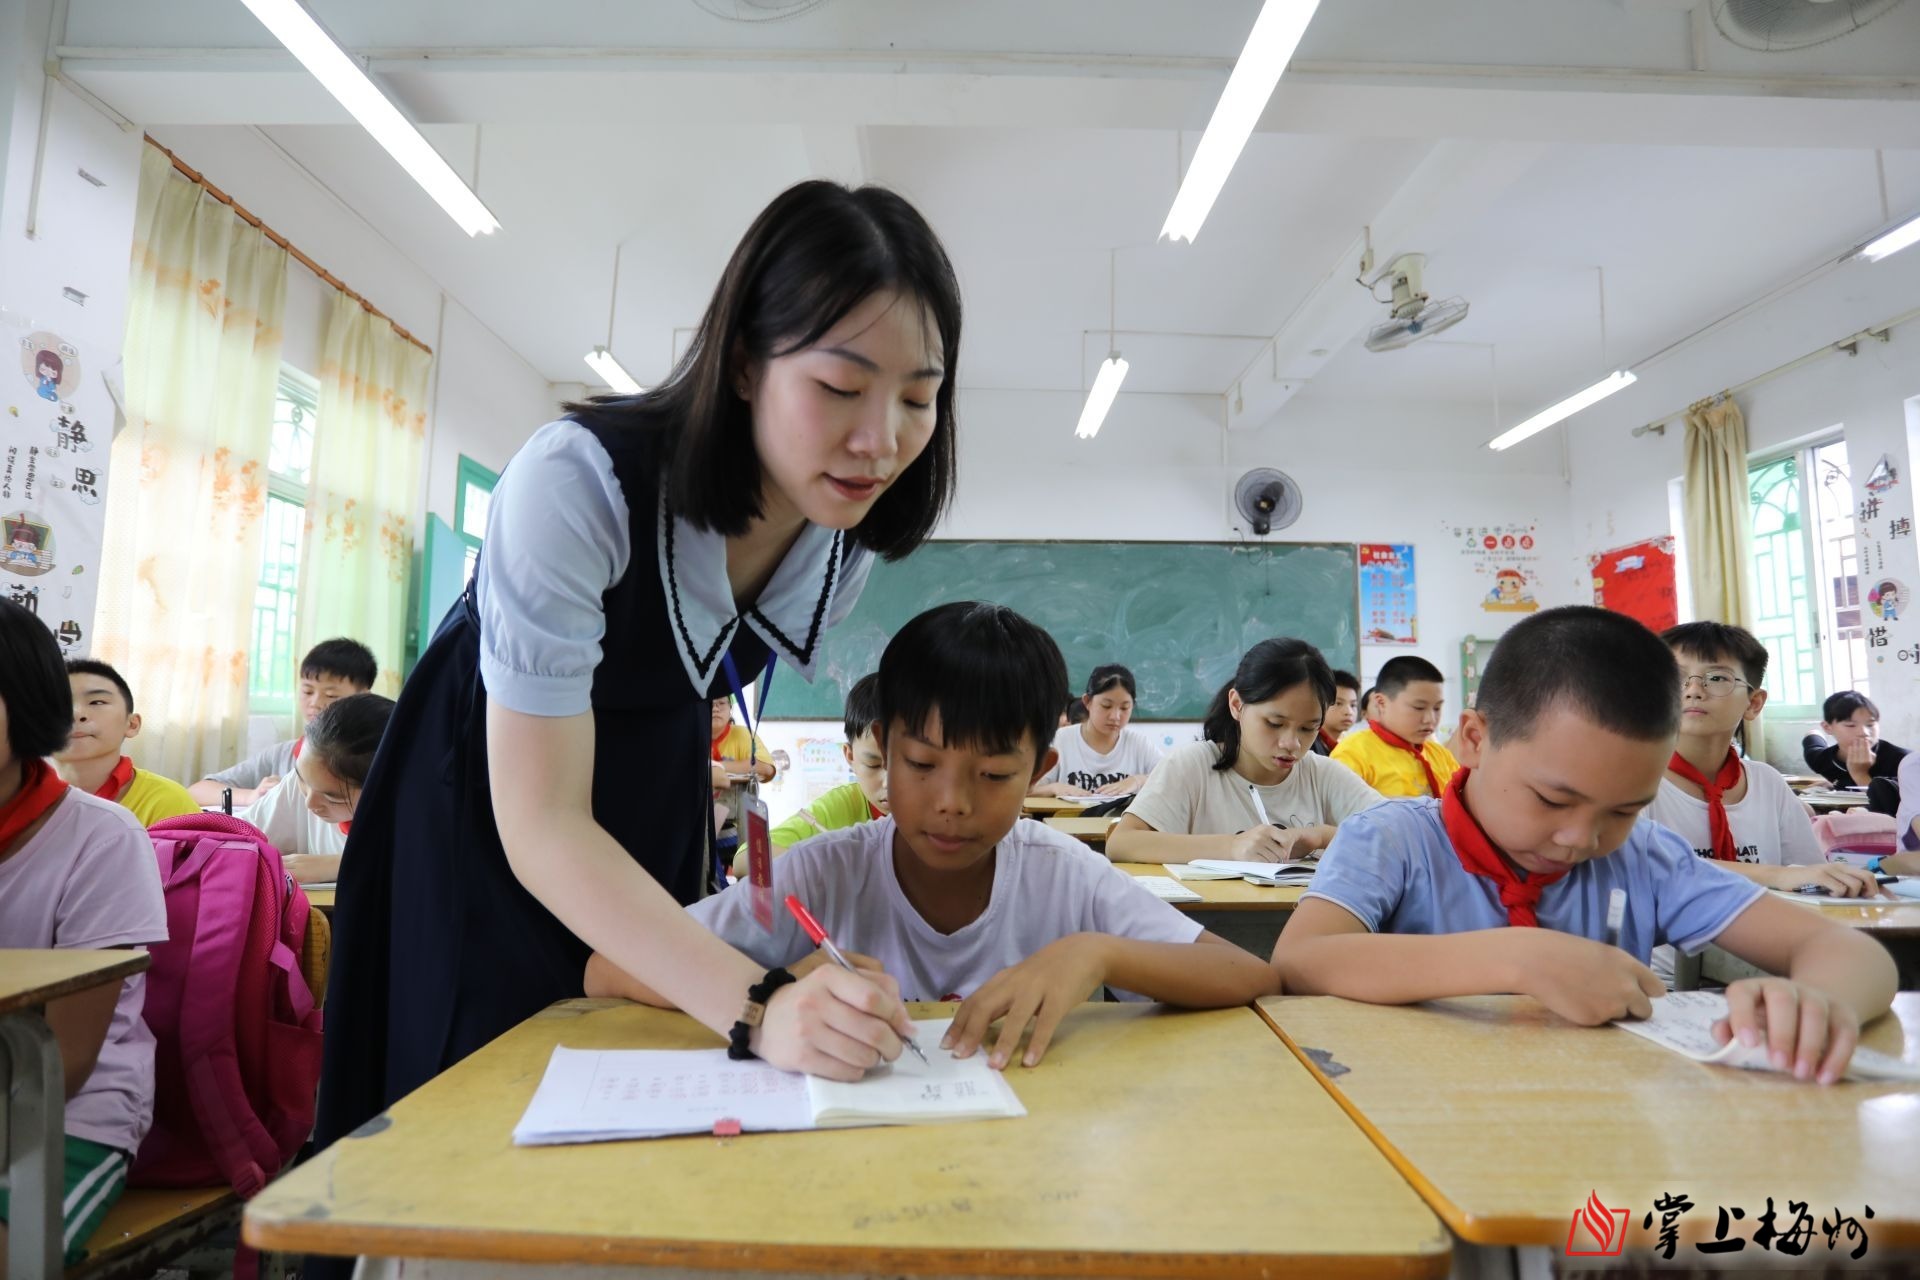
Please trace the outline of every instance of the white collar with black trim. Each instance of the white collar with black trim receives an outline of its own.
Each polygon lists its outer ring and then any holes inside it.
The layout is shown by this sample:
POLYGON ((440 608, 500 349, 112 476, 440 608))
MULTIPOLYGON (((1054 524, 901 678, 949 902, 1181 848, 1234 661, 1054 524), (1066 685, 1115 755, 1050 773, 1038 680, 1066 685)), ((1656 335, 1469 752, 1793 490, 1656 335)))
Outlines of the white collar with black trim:
MULTIPOLYGON (((694 690, 705 697, 742 620, 781 658, 810 683, 836 597, 844 588, 858 593, 860 581, 848 582, 848 559, 866 561, 865 550, 848 546, 844 533, 808 522, 756 601, 742 613, 736 611, 727 574, 725 537, 713 531, 697 529, 678 514, 670 515, 664 492, 658 505, 657 562, 677 651, 694 690)), ((756 679, 759 673, 741 671, 742 680, 756 679)))

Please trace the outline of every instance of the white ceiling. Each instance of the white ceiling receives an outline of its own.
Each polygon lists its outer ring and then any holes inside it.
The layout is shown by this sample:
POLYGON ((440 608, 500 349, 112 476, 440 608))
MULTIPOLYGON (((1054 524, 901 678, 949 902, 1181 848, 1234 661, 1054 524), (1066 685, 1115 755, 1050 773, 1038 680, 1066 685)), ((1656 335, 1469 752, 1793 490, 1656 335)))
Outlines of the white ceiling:
POLYGON ((689 0, 581 5, 310 0, 315 11, 385 82, 504 223, 497 236, 467 241, 232 0, 73 0, 63 55, 70 76, 187 154, 200 130, 259 127, 552 381, 578 381, 583 351, 605 338, 613 251, 623 244, 614 350, 643 382, 660 377, 741 229, 772 193, 810 174, 889 183, 912 198, 946 240, 969 307, 960 384, 979 389, 1078 390, 1108 349, 1110 252, 1118 345, 1133 364, 1126 393, 1229 394, 1249 372, 1281 367, 1313 401, 1423 400, 1493 408, 1487 345, 1496 346, 1503 419, 1509 423, 1612 366, 1632 361, 1862 240, 1883 223, 1874 152, 1882 149, 1891 212, 1920 212, 1920 0, 1857 35, 1797 55, 1755 55, 1725 42, 1682 0, 1328 0, 1195 245, 1154 244, 1180 172, 1258 6, 1255 0, 973 0, 960 4, 835 0, 788 22, 728 23, 689 0), (1355 340, 1383 312, 1354 284, 1350 248, 1367 223, 1381 230, 1380 250, 1426 250, 1430 289, 1469 298, 1473 315, 1443 338, 1390 355, 1367 354, 1355 340), (1595 267, 1606 268, 1607 346, 1600 345, 1595 267))

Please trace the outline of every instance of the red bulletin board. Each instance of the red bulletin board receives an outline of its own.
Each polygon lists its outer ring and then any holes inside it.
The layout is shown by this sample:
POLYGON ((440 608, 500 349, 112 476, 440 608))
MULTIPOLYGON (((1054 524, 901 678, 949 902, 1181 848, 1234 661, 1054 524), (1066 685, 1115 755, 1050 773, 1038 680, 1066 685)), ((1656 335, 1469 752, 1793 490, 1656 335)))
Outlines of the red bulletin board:
POLYGON ((1678 623, 1673 538, 1662 536, 1589 556, 1594 604, 1633 617, 1657 633, 1678 623))

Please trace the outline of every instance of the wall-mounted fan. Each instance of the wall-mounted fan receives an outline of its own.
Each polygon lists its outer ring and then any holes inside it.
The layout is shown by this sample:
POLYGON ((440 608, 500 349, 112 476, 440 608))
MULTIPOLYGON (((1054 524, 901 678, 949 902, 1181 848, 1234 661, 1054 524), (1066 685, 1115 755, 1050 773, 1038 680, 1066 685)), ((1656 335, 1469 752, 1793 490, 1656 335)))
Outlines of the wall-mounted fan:
POLYGON ((1297 521, 1303 510, 1303 496, 1299 486, 1291 477, 1273 468, 1256 468, 1242 475, 1235 484, 1234 507, 1256 536, 1265 536, 1275 529, 1284 529, 1297 521))

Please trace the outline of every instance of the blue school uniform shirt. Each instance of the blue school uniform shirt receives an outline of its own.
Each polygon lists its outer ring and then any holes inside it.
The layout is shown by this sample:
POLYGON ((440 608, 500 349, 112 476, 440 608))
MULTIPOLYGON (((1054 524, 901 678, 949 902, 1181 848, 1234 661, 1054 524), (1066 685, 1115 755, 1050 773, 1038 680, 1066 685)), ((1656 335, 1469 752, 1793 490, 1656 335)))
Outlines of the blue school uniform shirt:
MULTIPOLYGON (((1341 823, 1304 897, 1325 899, 1349 911, 1371 931, 1407 934, 1446 934, 1507 926, 1508 920, 1494 880, 1467 872, 1446 835, 1439 801, 1429 798, 1391 802, 1366 811, 1341 823)), ((1620 946, 1646 964, 1656 945, 1671 944, 1689 954, 1699 951, 1766 890, 1760 885, 1698 857, 1677 834, 1642 818, 1618 851, 1583 862, 1544 889, 1535 913, 1540 926, 1604 942, 1610 890, 1625 888, 1627 901, 1620 946)))

